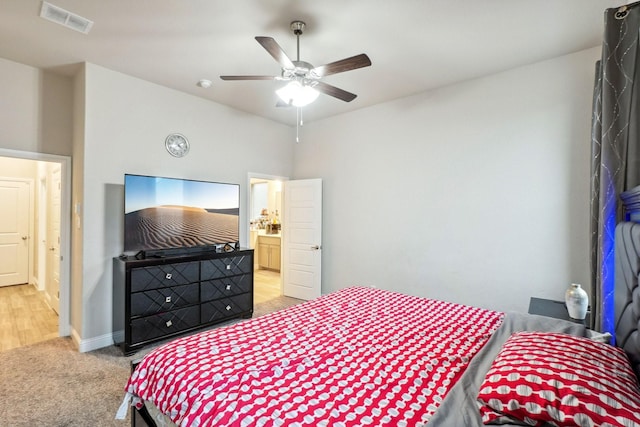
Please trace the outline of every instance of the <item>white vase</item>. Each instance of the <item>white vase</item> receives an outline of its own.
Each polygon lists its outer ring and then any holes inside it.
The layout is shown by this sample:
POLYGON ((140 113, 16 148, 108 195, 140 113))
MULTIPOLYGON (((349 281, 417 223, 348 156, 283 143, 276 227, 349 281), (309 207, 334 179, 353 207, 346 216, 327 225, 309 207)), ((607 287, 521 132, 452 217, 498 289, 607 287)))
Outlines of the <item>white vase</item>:
POLYGON ((565 301, 569 316, 574 319, 581 320, 585 320, 588 306, 588 294, 582 289, 580 284, 571 284, 565 294, 565 301))

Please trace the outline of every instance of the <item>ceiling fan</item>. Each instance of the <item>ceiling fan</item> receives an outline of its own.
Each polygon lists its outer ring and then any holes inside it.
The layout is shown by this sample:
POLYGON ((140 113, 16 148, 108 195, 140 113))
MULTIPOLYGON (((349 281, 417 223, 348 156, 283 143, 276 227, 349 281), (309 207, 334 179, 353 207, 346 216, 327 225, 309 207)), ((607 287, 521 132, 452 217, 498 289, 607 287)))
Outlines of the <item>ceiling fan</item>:
POLYGON ((278 102, 277 106, 292 106, 301 107, 308 104, 316 99, 319 92, 336 98, 346 102, 352 101, 357 95, 321 81, 325 77, 330 75, 370 66, 371 62, 366 54, 357 55, 317 67, 300 60, 300 39, 306 24, 298 20, 291 22, 290 27, 297 39, 297 58, 293 62, 273 38, 260 36, 255 37, 259 44, 278 62, 282 69, 280 76, 251 75, 229 75, 219 76, 223 80, 264 80, 289 81, 287 85, 276 91, 282 102, 278 102))

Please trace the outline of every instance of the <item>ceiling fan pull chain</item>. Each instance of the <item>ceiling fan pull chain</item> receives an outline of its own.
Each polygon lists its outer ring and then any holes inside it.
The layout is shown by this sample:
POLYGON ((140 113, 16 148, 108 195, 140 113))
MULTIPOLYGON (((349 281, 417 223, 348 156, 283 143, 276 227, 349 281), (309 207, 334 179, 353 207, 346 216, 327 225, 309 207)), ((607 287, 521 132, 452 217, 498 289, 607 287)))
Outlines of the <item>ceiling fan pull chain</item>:
POLYGON ((301 109, 299 108, 295 109, 297 110, 296 129, 296 143, 299 143, 299 133, 300 121, 301 109))

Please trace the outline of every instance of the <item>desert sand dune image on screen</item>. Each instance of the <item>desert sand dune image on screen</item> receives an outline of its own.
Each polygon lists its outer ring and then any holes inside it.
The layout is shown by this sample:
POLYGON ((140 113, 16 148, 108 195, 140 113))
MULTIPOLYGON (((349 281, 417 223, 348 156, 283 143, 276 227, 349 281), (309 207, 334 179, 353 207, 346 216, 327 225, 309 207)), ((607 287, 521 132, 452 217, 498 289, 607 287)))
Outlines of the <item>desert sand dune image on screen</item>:
POLYGON ((125 215, 125 229, 132 232, 125 236, 125 245, 132 250, 152 250, 199 246, 234 242, 238 241, 238 224, 239 218, 237 209, 225 210, 231 214, 208 211, 204 209, 180 206, 156 206, 132 212, 125 215))

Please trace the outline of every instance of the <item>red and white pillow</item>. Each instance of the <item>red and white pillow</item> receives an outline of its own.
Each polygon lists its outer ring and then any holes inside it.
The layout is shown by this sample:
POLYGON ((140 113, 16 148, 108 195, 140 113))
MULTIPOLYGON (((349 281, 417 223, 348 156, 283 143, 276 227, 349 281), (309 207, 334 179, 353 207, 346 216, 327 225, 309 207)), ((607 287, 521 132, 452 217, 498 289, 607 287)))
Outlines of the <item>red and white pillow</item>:
POLYGON ((541 426, 547 423, 559 426, 640 426, 640 392, 635 375, 623 350, 585 338, 558 333, 528 332, 517 332, 506 341, 487 374, 481 387, 478 398, 481 413, 485 424, 495 424, 518 421, 533 426, 541 426))

